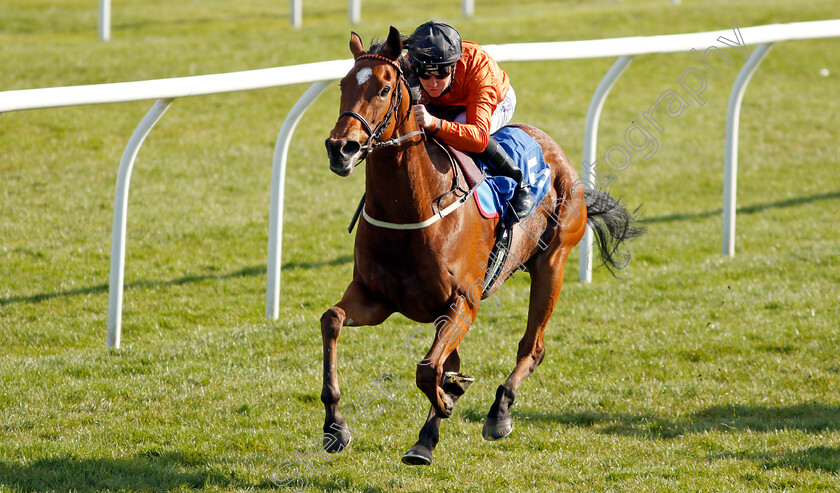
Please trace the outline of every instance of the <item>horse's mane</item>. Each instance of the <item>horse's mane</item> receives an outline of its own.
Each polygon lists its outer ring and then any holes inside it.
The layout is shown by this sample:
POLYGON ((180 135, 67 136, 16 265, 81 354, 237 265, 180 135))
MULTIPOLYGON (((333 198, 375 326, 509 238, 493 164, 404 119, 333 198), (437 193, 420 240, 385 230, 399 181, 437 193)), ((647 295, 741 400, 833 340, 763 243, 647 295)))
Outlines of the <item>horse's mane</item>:
MULTIPOLYGON (((415 105, 420 98, 420 82, 412 66, 408 61, 407 56, 399 56, 398 63, 404 75, 411 97, 411 104, 415 105)), ((371 43, 368 53, 380 55, 384 53, 387 41, 378 41, 376 40, 371 43)), ((410 37, 402 35, 401 37, 404 49, 406 47, 410 37)))

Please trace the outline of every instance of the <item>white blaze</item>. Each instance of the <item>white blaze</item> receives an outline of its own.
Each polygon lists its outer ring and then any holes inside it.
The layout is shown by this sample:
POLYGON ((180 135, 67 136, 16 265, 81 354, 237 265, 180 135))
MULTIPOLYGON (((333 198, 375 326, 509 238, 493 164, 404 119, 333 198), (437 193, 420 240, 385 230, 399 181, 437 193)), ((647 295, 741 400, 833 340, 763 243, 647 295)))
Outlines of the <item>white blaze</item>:
POLYGON ((356 76, 358 84, 361 85, 367 81, 371 77, 372 73, 371 69, 367 67, 360 69, 356 76))

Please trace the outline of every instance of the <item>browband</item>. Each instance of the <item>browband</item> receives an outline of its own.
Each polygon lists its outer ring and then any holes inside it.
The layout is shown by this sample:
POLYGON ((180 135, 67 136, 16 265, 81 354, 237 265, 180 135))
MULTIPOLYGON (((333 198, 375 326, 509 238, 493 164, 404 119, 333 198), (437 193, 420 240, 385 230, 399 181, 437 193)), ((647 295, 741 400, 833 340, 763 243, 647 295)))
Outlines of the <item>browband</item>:
POLYGON ((397 61, 386 57, 381 55, 369 53, 363 53, 358 56, 354 59, 357 62, 362 59, 374 59, 386 62, 393 66, 398 71, 401 76, 403 75, 402 69, 397 61))

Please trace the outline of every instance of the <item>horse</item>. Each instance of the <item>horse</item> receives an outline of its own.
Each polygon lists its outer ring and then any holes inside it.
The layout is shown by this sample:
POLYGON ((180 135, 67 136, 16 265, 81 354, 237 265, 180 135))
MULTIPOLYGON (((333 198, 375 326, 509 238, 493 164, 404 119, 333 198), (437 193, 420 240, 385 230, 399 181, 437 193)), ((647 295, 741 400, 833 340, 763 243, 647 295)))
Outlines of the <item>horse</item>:
POLYGON ((442 419, 452 417, 455 402, 473 379, 460 374, 460 345, 480 307, 519 266, 529 271, 531 280, 527 327, 518 347, 514 370, 498 388, 481 433, 486 440, 500 439, 512 432, 511 409, 519 386, 545 358, 543 334, 561 290, 565 261, 590 224, 597 238, 603 261, 611 271, 624 268, 629 260, 629 252, 618 251, 622 243, 643 233, 636 217, 608 193, 584 186, 560 146, 544 132, 529 125, 518 125, 540 144, 550 169, 551 186, 546 196, 523 223, 539 224, 540 228, 513 228, 508 251, 521 265, 508 258, 504 275, 485 291, 481 284, 500 220, 482 218, 475 202, 454 183, 459 175, 449 157, 439 148, 428 144, 411 110, 412 94, 406 75, 412 69, 402 55, 404 39, 393 26, 386 40, 365 51, 359 34, 351 33, 349 46, 356 63, 340 82, 340 116, 325 142, 331 171, 344 178, 357 166, 366 159, 365 192, 354 247, 353 276, 340 301, 325 311, 320 319, 323 344, 323 383, 321 399, 325 407, 323 446, 327 452, 342 452, 352 437, 339 408, 340 389, 337 377, 337 342, 344 326, 376 326, 397 312, 421 324, 435 323, 435 336, 430 349, 416 367, 416 385, 432 404, 417 441, 401 459, 405 464, 431 465, 442 419))

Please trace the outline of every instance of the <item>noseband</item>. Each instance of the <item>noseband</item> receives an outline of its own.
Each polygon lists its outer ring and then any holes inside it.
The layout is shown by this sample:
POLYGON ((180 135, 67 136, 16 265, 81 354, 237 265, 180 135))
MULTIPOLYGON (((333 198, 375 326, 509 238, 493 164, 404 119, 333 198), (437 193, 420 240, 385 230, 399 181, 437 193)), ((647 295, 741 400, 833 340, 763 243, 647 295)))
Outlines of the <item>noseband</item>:
MULTIPOLYGON (((389 109, 381 121, 373 128, 365 118, 357 112, 351 111, 345 111, 340 114, 339 119, 345 116, 349 116, 358 120, 370 137, 361 147, 363 154, 359 162, 364 161, 372 150, 383 147, 394 146, 408 139, 417 135, 422 134, 422 130, 415 131, 401 137, 380 142, 379 139, 390 124, 397 110, 401 106, 402 98, 402 86, 407 84, 402 70, 398 62, 377 54, 365 53, 355 58, 356 62, 362 59, 374 59, 386 62, 396 69, 399 77, 398 84, 392 92, 389 109)), ((406 116, 397 126, 398 129, 407 119, 411 113, 407 112, 406 116)))

